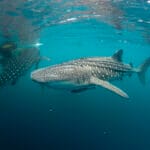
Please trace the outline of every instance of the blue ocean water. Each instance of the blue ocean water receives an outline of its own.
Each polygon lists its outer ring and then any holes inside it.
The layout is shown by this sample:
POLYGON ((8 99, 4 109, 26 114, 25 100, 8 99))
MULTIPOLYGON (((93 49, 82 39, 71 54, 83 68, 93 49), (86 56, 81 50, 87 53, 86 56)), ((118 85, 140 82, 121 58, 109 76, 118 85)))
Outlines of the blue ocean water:
MULTIPOLYGON (((13 86, 7 86, 1 89, 0 94, 0 150, 8 150, 12 149, 19 150, 72 150, 139 150, 150 150, 150 145, 149 141, 150 137, 150 100, 150 69, 146 74, 147 83, 144 87, 140 82, 136 74, 131 77, 126 77, 120 81, 116 81, 113 83, 129 94, 130 99, 124 99, 115 94, 100 87, 96 88, 96 89, 76 94, 72 94, 68 92, 61 91, 57 91, 53 89, 43 88, 30 79, 30 73, 35 69, 34 65, 25 75, 21 77, 17 83, 13 86)), ((93 20, 58 25, 46 28, 43 29, 40 34, 40 42, 44 44, 40 46, 41 56, 46 56, 50 58, 51 62, 41 61, 39 67, 47 66, 82 57, 101 56, 110 56, 114 54, 116 50, 123 49, 123 62, 128 63, 132 62, 134 67, 139 66, 146 58, 150 56, 150 44, 143 38, 138 30, 130 31, 117 29, 110 25, 103 22, 98 22, 93 20)))

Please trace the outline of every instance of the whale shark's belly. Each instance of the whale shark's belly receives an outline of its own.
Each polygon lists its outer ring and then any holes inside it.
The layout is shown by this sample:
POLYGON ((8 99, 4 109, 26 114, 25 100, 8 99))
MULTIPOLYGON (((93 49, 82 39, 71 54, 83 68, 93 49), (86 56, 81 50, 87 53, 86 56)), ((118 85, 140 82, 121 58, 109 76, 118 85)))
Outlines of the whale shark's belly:
POLYGON ((81 84, 77 83, 78 82, 68 81, 56 81, 54 82, 46 83, 45 85, 50 88, 58 90, 65 90, 70 91, 78 89, 84 89, 82 88, 86 89, 90 87, 93 87, 95 85, 91 84, 83 84, 85 83, 81 84))

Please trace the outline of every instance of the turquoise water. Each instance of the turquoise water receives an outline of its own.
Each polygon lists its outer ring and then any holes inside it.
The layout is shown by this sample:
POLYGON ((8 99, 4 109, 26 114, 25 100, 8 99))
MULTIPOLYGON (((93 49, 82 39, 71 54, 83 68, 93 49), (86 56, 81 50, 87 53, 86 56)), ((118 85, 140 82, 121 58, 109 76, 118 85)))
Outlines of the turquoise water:
MULTIPOLYGON (((19 150, 61 150, 134 150, 149 150, 150 148, 149 140, 150 136, 150 91, 150 70, 146 73, 147 84, 144 86, 140 83, 136 74, 131 77, 126 77, 121 81, 112 82, 128 93, 130 97, 128 100, 124 99, 109 91, 98 86, 98 88, 77 94, 72 94, 68 92, 61 91, 57 91, 53 89, 43 88, 30 79, 30 72, 36 68, 34 66, 23 76, 22 76, 14 86, 7 86, 1 89, 0 94, 0 150, 8 150, 12 149, 19 150)), ((94 19, 88 19, 90 20, 85 20, 45 27, 40 32, 39 40, 43 45, 39 46, 41 56, 46 56, 50 58, 51 62, 43 61, 40 62, 39 67, 47 66, 82 57, 101 56, 112 56, 116 50, 124 49, 123 62, 128 63, 132 62, 135 67, 139 66, 146 58, 150 56, 150 43, 148 42, 150 35, 148 34, 150 26, 150 23, 137 23, 132 31, 126 28, 118 29, 107 23, 102 21, 98 21, 94 19), (147 33, 147 39, 142 33, 147 33)), ((139 1, 143 3, 135 14, 129 12, 136 12, 136 11, 128 5, 125 7, 119 6, 128 12, 128 21, 140 17, 146 22, 149 18, 147 17, 150 13, 143 11, 143 5, 150 9, 150 6, 144 1, 139 1), (139 13, 140 9, 143 14, 139 13)))

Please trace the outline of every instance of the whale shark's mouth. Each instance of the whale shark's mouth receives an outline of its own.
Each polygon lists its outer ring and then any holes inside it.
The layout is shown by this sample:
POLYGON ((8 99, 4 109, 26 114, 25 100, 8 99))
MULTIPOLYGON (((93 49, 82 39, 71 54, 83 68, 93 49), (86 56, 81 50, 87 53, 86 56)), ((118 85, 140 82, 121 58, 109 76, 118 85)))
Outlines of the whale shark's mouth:
POLYGON ((45 81, 44 76, 42 72, 43 69, 38 69, 32 72, 31 73, 30 78, 33 80, 31 81, 40 82, 44 82, 45 81))
POLYGON ((47 78, 47 76, 44 72, 43 74, 43 69, 39 69, 37 70, 32 72, 30 77, 31 77, 32 80, 36 82, 43 83, 56 81, 54 80, 50 81, 52 80, 48 79, 51 78, 54 79, 56 78, 56 75, 52 74, 50 74, 50 77, 48 76, 47 78))

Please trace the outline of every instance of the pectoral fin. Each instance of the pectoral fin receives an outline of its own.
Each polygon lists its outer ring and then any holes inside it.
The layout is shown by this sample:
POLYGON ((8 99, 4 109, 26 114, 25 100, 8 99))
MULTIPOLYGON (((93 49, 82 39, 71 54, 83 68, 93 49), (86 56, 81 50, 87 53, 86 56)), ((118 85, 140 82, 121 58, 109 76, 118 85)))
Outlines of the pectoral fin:
POLYGON ((114 92, 119 95, 125 98, 129 98, 129 96, 123 91, 110 83, 106 81, 99 79, 95 77, 92 77, 90 80, 91 83, 96 85, 101 86, 113 92, 114 92))

